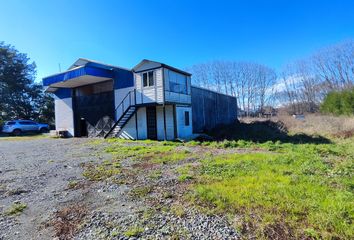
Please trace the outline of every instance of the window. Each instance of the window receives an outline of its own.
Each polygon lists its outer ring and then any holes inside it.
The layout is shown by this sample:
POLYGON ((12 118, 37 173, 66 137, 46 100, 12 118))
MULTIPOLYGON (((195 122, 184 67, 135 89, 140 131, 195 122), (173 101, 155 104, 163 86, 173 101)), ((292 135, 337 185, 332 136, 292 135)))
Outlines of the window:
POLYGON ((147 73, 143 73, 143 87, 147 87, 148 85, 147 77, 148 77, 147 73))
POLYGON ((189 111, 185 111, 184 113, 185 117, 185 126, 189 126, 190 124, 189 111))
POLYGON ((151 72, 148 72, 149 80, 149 86, 154 86, 153 71, 149 71, 151 72))
POLYGON ((188 80, 187 76, 172 71, 168 71, 169 87, 171 92, 179 93, 184 94, 188 94, 187 89, 187 84, 188 80))
POLYGON ((154 72, 152 71, 147 72, 143 73, 143 87, 154 86, 154 72))
POLYGON ((15 122, 11 121, 12 122, 8 122, 4 125, 15 125, 15 122))

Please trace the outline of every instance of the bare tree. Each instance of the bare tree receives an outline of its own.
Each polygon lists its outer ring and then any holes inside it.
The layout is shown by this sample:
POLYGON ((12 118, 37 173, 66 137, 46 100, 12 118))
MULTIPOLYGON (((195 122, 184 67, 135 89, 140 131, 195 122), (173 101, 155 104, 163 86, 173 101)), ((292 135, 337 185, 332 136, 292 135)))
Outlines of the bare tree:
POLYGON ((238 100, 238 105, 250 115, 251 112, 262 111, 264 107, 272 97, 269 96, 273 93, 272 88, 276 79, 276 74, 274 70, 266 66, 256 63, 229 61, 215 61, 207 63, 195 65, 188 69, 192 74, 193 83, 197 85, 211 89, 223 93, 236 96, 238 100))
POLYGON ((278 94, 282 97, 287 96, 285 104, 291 106, 293 113, 313 112, 317 111, 320 103, 328 92, 336 90, 342 90, 354 86, 354 41, 347 41, 342 43, 322 49, 317 52, 307 59, 296 61, 286 66, 281 74, 281 80, 284 85, 284 90, 285 94, 278 94))

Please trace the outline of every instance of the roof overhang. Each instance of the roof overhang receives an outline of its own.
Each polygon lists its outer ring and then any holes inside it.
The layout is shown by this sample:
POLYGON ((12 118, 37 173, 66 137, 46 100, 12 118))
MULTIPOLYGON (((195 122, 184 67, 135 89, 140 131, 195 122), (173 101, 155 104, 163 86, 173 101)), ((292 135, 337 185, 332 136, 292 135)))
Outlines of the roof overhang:
POLYGON ((43 78, 43 83, 44 87, 47 87, 46 92, 55 92, 59 88, 73 88, 86 85, 102 82, 113 79, 114 77, 114 73, 112 70, 93 67, 87 66, 80 66, 61 73, 50 76, 43 78))
POLYGON ((144 71, 149 70, 149 68, 142 70, 139 69, 145 64, 153 64, 154 67, 152 68, 156 68, 163 67, 169 69, 176 72, 187 76, 191 76, 192 74, 187 72, 173 67, 163 63, 155 61, 152 61, 147 59, 143 59, 141 62, 134 67, 133 67, 132 71, 136 72, 136 73, 144 71))

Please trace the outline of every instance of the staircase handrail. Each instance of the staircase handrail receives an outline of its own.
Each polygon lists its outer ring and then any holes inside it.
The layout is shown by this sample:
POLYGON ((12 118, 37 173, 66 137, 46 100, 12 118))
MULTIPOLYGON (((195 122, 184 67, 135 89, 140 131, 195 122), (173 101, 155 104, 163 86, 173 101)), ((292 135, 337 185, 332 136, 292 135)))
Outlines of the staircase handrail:
POLYGON ((119 121, 123 118, 125 113, 129 110, 130 107, 136 105, 136 97, 135 99, 136 93, 136 89, 132 90, 130 90, 126 95, 115 109, 114 115, 116 119, 115 123, 104 137, 105 138, 107 138, 117 125, 119 121), (124 106, 124 103, 128 96, 129 98, 129 106, 128 104, 125 110, 124 106), (118 109, 119 109, 122 108, 122 112, 120 116, 118 116, 118 109), (133 95, 133 101, 132 100, 131 98, 133 95), (132 105, 132 101, 133 103, 132 105))
POLYGON ((131 106, 134 106, 136 104, 135 93, 136 89, 132 90, 130 90, 126 95, 115 109, 115 115, 114 115, 117 121, 119 121, 120 117, 121 116, 123 115, 125 111, 127 109, 131 106), (128 96, 129 98, 129 103, 130 104, 126 105, 126 109, 124 103, 128 96), (119 117, 118 115, 118 111, 120 107, 122 109, 121 114, 119 117), (133 97, 133 101, 132 100, 132 95, 133 97), (133 103, 132 105, 132 101, 133 103))

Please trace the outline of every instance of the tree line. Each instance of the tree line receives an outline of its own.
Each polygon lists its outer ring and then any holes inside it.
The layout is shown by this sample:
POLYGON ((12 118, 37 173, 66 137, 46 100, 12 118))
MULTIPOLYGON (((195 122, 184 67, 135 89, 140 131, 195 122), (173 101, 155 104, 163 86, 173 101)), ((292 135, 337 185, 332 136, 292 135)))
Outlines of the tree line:
POLYGON ((327 47, 316 52, 306 59, 302 59, 288 64, 278 73, 270 67, 260 63, 237 61, 216 61, 193 65, 187 69, 192 75, 192 80, 195 85, 237 97, 238 107, 245 111, 246 115, 250 115, 255 112, 262 113, 269 107, 282 107, 286 109, 289 114, 300 114, 308 112, 313 113, 319 111, 321 104, 326 96, 331 92, 349 89, 354 86, 354 41, 350 40, 331 46, 327 47))
POLYGON ((6 120, 17 119, 29 119, 41 121, 51 124, 54 122, 54 106, 53 99, 49 94, 45 93, 41 83, 35 83, 36 71, 36 66, 35 62, 31 61, 27 54, 21 53, 12 46, 4 43, 5 42, 0 42, 0 123, 6 120))
POLYGON ((311 56, 305 59, 294 62, 286 66, 281 73, 280 79, 284 87, 284 91, 278 93, 278 98, 282 101, 286 102, 291 107, 291 111, 295 113, 298 112, 317 112, 324 99, 329 93, 349 89, 354 86, 354 41, 347 41, 335 45, 324 48, 316 52, 311 56))
MULTIPOLYGON (((248 116, 257 113, 263 113, 271 107, 281 107, 286 108, 289 114, 312 113, 320 110, 337 114, 354 114, 353 109, 352 93, 349 89, 354 88, 354 40, 350 40, 321 49, 305 59, 295 61, 287 65, 278 73, 272 68, 261 63, 238 61, 215 61, 193 65, 186 70, 192 73, 192 80, 195 85, 237 97, 238 107, 248 116), (346 110, 334 110, 343 105, 346 110), (345 98, 347 102, 343 102, 345 98)), ((42 85, 35 82, 36 72, 36 64, 25 54, 20 52, 10 45, 0 42, 0 121, 12 119, 31 119, 50 123, 54 123, 54 104, 52 96, 44 92, 42 85)))
POLYGON ((265 106, 272 105, 274 99, 273 88, 276 82, 277 78, 275 70, 265 65, 251 62, 231 61, 214 61, 209 63, 197 64, 186 70, 192 73, 192 79, 194 84, 205 88, 237 97, 238 106, 245 111, 247 115, 258 110, 263 111, 265 106))

